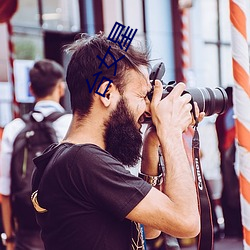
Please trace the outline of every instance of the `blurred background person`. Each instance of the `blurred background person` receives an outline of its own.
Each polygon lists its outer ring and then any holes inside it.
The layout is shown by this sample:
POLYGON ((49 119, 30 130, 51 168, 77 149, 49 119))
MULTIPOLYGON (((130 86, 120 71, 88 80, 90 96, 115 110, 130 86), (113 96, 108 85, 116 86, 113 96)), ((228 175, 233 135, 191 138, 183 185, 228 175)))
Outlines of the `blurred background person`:
POLYGON ((215 123, 217 115, 212 115, 214 116, 209 116, 204 118, 204 120, 200 123, 199 127, 200 137, 201 159, 201 164, 206 181, 211 203, 213 218, 214 231, 215 239, 217 239, 224 236, 224 228, 225 228, 223 211, 222 210, 221 198, 222 194, 223 184, 222 176, 220 166, 220 153, 218 147, 218 141, 216 128, 215 123))
MULTIPOLYGON (((36 222, 34 210, 29 210, 32 205, 30 200, 31 190, 31 175, 33 171, 33 165, 32 158, 36 156, 28 154, 33 154, 33 149, 36 145, 30 144, 30 146, 25 144, 20 149, 21 155, 17 162, 13 160, 15 156, 13 152, 19 155, 19 151, 16 151, 16 147, 22 142, 19 136, 24 130, 26 135, 30 135, 31 139, 36 136, 40 136, 46 128, 44 124, 40 132, 33 127, 29 127, 30 131, 26 131, 28 122, 26 116, 25 120, 18 118, 12 121, 5 126, 2 139, 0 160, 0 192, 2 196, 2 215, 4 230, 6 237, 5 241, 7 250, 43 250, 44 248, 40 235, 40 229, 36 222), (25 171, 25 175, 18 175, 19 169, 25 171), (25 147, 29 149, 25 157, 25 147), (25 178, 25 181, 17 179, 25 178), (23 168, 25 163, 26 169, 23 168), (17 142, 17 137, 20 140, 17 142), (17 166, 18 162, 20 166, 17 166)), ((57 119, 53 119, 52 126, 59 141, 64 137, 71 121, 71 115, 65 113, 65 109, 58 103, 65 93, 65 85, 63 76, 64 72, 63 68, 57 63, 51 60, 43 59, 35 63, 29 73, 30 77, 30 89, 36 100, 33 113, 28 118, 37 120, 32 123, 41 122, 56 113, 57 119)), ((41 145, 38 150, 44 150, 41 145)), ((38 140, 38 144, 43 142, 38 140)))
POLYGON ((228 108, 227 112, 218 117, 216 121, 216 127, 218 136, 220 155, 221 153, 221 169, 223 180, 222 200, 222 204, 225 220, 225 235, 229 237, 242 237, 242 229, 241 214, 240 201, 239 182, 237 174, 237 169, 235 156, 236 152, 235 143, 235 123, 234 119, 233 98, 233 87, 228 87, 225 89, 228 95, 228 108))

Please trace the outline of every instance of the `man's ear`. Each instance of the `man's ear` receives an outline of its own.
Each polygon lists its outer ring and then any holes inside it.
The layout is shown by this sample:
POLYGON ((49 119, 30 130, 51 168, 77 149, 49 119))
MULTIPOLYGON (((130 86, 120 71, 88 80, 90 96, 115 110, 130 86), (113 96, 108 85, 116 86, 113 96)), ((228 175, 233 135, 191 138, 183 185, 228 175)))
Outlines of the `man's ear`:
POLYGON ((33 97, 34 95, 35 97, 34 92, 32 88, 31 83, 29 83, 29 91, 33 97))
POLYGON ((113 96, 116 91, 116 87, 115 86, 112 82, 108 81, 105 81, 99 86, 95 93, 95 95, 99 97, 101 102, 103 103, 105 107, 107 107, 111 104, 111 100, 113 96))
POLYGON ((60 81, 58 85, 60 98, 64 96, 65 94, 66 87, 66 83, 64 81, 60 81))

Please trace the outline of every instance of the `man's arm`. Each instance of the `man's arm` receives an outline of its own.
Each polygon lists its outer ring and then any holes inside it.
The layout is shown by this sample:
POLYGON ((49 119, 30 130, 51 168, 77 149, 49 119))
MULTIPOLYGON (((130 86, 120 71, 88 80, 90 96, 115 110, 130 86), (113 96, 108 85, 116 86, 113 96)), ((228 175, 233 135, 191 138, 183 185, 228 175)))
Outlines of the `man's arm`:
MULTIPOLYGON (((12 225, 12 210, 10 196, 8 196, 2 195, 2 216, 4 231, 7 237, 7 238, 11 238, 14 234, 14 231, 12 225)), ((6 250, 10 250, 14 249, 14 242, 7 242, 6 245, 6 250)))
MULTIPOLYGON (((156 176, 159 174, 158 172, 159 152, 158 152, 160 144, 154 127, 152 126, 145 131, 144 137, 142 154, 141 171, 143 173, 152 176, 156 176)), ((147 240, 148 239, 150 239, 158 237, 161 232, 161 231, 145 225, 144 227, 147 240)), ((156 186, 157 189, 160 190, 161 186, 156 186)))
MULTIPOLYGON (((4 128, 1 145, 0 160, 0 192, 2 196, 2 217, 4 229, 5 234, 9 238, 14 234, 14 230, 12 222, 12 212, 10 194, 11 190, 10 185, 11 185, 10 174, 10 170, 11 160, 13 149, 13 143, 18 133, 22 130, 25 125, 21 119, 15 119, 4 128)), ((15 248, 13 243, 7 243, 7 250, 11 250, 15 248)))
MULTIPOLYGON (((192 118, 190 113, 191 107, 190 100, 191 96, 187 95, 180 96, 185 88, 184 84, 178 84, 167 97, 161 100, 162 90, 161 83, 157 81, 159 85, 155 87, 154 94, 151 104, 151 113, 153 122, 156 127, 156 130, 165 163, 167 173, 163 188, 163 193, 153 187, 142 201, 128 214, 127 218, 141 223, 159 230, 176 237, 194 237, 199 233, 200 227, 200 219, 197 200, 195 184, 183 144, 182 133, 191 124, 192 118)), ((149 167, 155 165, 155 162, 149 159, 148 164, 148 170, 151 171, 149 167)), ((142 167, 146 172, 146 167, 142 167)), ((151 174, 150 172, 145 174, 151 174)))

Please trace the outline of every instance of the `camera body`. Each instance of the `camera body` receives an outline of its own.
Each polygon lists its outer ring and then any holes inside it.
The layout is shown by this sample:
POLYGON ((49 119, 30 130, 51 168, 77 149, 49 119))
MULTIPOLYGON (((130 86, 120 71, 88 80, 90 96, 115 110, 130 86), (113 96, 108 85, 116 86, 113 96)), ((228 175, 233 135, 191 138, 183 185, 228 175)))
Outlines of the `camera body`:
MULTIPOLYGON (((226 91, 222 88, 218 87, 214 89, 208 88, 187 88, 182 94, 189 93, 192 97, 191 101, 196 102, 199 108, 200 112, 205 112, 205 115, 208 116, 215 114, 220 114, 224 113, 227 109, 228 105, 228 97, 226 91)), ((152 87, 151 91, 148 93, 148 97, 151 102, 153 94, 155 80, 160 80, 163 84, 163 90, 162 99, 168 95, 172 90, 177 83, 174 80, 166 84, 161 80, 165 72, 165 67, 163 62, 162 62, 155 65, 152 70, 150 76, 152 87)))

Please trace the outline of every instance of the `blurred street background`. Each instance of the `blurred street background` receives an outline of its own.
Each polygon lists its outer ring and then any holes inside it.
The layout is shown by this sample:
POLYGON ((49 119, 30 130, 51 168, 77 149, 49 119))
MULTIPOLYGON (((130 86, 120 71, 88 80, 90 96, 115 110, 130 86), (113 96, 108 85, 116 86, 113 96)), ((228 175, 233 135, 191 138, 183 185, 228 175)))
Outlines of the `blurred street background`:
MULTIPOLYGON (((250 1, 240 1, 239 6, 229 0, 71 0, 0 0, 0 141, 4 126, 15 117, 19 117, 31 110, 34 104, 34 99, 29 90, 29 83, 28 72, 36 60, 44 58, 53 59, 62 65, 66 72, 69 56, 63 52, 63 47, 71 42, 83 32, 91 34, 103 31, 108 35, 116 21, 137 30, 134 42, 151 47, 152 66, 161 61, 165 62, 166 72, 163 78, 164 82, 175 81, 183 81, 191 88, 212 88, 220 87, 226 90, 229 98, 229 108, 227 112, 220 115, 216 114, 206 117, 199 126, 201 145, 201 163, 209 191, 209 196, 212 204, 213 220, 213 226, 216 232, 221 231, 226 237, 215 241, 215 250, 243 250, 243 231, 249 234, 250 222, 247 213, 242 216, 241 207, 248 209, 250 201, 245 198, 245 191, 240 195, 239 182, 239 176, 244 176, 246 180, 244 187, 249 188, 250 178, 244 174, 249 171, 241 172, 242 164, 249 167, 249 147, 242 151, 247 157, 243 159, 238 158, 244 154, 237 154, 238 150, 242 150, 237 144, 245 146, 245 141, 250 141, 249 91, 245 93, 242 79, 249 83, 249 58, 248 54, 249 38, 240 27, 246 27, 246 33, 250 34, 250 1), (239 68, 247 70, 243 77, 235 75, 234 67, 241 63, 240 56, 233 60, 234 41, 240 49, 247 48, 242 54, 247 63, 239 68), (242 7, 244 25, 234 26, 233 20, 241 20, 232 17, 233 9, 242 7), (241 29, 239 39, 232 39, 237 33, 237 28, 241 29), (240 98, 235 89, 244 92, 240 98), (241 128, 245 128, 244 133, 236 134, 241 128), (242 116, 244 117, 243 126, 239 126, 242 116), (238 142, 243 136, 245 140, 242 144, 238 142), (241 105, 246 100, 245 109, 241 105), (240 129, 236 130, 237 125, 240 129)), ((61 103, 67 111, 71 112, 68 91, 61 103)), ((186 146, 190 153, 190 135, 185 134, 186 146)), ((189 250, 196 249, 195 245, 182 248, 189 250)))

